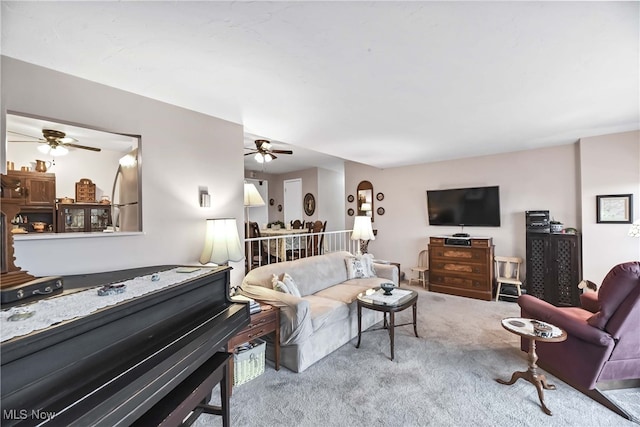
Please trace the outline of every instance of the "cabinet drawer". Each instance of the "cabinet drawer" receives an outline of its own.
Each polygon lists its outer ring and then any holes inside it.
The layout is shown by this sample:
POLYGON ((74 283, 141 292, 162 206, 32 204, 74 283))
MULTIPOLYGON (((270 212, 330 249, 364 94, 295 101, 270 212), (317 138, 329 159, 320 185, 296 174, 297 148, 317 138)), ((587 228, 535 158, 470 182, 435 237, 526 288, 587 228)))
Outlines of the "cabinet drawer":
POLYGON ((240 332, 235 336, 229 340, 228 345, 230 349, 240 344, 247 342, 271 332, 275 332, 276 328, 280 326, 276 324, 275 319, 265 319, 265 322, 253 323, 248 327, 240 332))
POLYGON ((450 261, 433 260, 430 266, 430 271, 446 273, 455 273, 479 275, 485 277, 488 273, 488 266, 484 264, 465 263, 450 261))
POLYGON ((450 247, 436 247, 431 249, 431 253, 432 259, 455 260, 474 262, 486 262, 487 258, 487 250, 478 248, 479 249, 464 247, 466 248, 450 247))
POLYGON ((436 245, 444 245, 445 238, 434 237, 430 237, 430 243, 436 245))
POLYGON ((431 283, 438 285, 448 286, 457 288, 477 290, 492 290, 486 279, 484 280, 476 278, 451 276, 438 274, 432 271, 431 270, 429 278, 431 283))

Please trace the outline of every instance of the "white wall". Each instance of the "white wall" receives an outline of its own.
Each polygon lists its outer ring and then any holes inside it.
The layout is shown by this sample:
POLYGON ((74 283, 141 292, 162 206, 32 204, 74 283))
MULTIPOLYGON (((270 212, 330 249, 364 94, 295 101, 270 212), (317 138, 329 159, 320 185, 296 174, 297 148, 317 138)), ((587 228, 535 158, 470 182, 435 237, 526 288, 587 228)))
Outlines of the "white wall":
POLYGON ((599 284, 611 267, 622 262, 640 260, 640 239, 628 237, 629 224, 605 224, 596 222, 596 195, 633 194, 633 210, 632 219, 640 219, 640 132, 636 131, 586 138, 582 138, 579 143, 580 147, 582 201, 581 205, 583 236, 583 264, 584 278, 599 284))
MULTIPOLYGON (((384 201, 376 201, 376 209, 381 206, 386 210, 384 215, 375 215, 374 228, 378 230, 376 240, 369 243, 369 251, 379 258, 401 263, 401 269, 410 275, 409 268, 416 265, 419 251, 427 246, 429 236, 455 233, 461 231, 459 227, 429 226, 426 208, 426 190, 500 185, 501 227, 465 227, 464 231, 477 236, 488 236, 493 238, 496 255, 511 255, 525 257, 525 210, 548 209, 552 216, 564 223, 565 227, 580 228, 578 207, 579 203, 577 156, 577 145, 567 145, 557 147, 448 161, 380 170, 357 163, 347 162, 345 169, 346 194, 355 194, 358 183, 365 179, 373 183, 374 193, 383 192, 384 201)), ((353 226, 353 217, 346 216, 346 208, 356 208, 355 202, 345 205, 345 225, 349 228, 353 226)))
MULTIPOLYGON (((176 263, 197 263, 202 248, 206 217, 237 217, 240 236, 244 235, 242 224, 243 212, 243 131, 242 126, 130 93, 60 73, 3 56, 1 64, 2 111, 10 110, 67 121, 117 132, 142 135, 143 234, 132 236, 20 241, 15 244, 17 265, 37 276, 105 271, 149 265, 176 263), (208 186, 211 197, 211 208, 199 208, 198 186, 208 186)), ((241 263, 233 263, 232 284, 240 283, 244 268, 241 263)), ((3 116, 2 138, 5 133, 3 116)))
POLYGON ((345 209, 345 202, 344 173, 326 169, 318 168, 318 175, 317 208, 317 218, 323 221, 327 221, 326 231, 330 231, 345 230, 345 225, 344 215, 345 209))

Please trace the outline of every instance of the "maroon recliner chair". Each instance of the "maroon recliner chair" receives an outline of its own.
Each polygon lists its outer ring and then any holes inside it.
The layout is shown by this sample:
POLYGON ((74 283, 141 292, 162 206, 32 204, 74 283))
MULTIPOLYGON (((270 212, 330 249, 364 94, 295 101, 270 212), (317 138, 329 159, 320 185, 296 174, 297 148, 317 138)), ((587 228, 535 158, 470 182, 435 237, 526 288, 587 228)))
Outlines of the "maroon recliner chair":
MULTIPOLYGON (((518 300, 522 317, 545 321, 564 329, 568 335, 566 341, 555 343, 537 342, 538 365, 553 375, 624 417, 631 420, 630 415, 607 398, 600 390, 640 386, 640 262, 627 262, 616 266, 607 274, 597 292, 593 293, 582 293, 581 298, 582 307, 557 307, 530 295, 523 295, 518 300)), ((528 340, 523 339, 521 345, 522 351, 528 351, 528 340)))

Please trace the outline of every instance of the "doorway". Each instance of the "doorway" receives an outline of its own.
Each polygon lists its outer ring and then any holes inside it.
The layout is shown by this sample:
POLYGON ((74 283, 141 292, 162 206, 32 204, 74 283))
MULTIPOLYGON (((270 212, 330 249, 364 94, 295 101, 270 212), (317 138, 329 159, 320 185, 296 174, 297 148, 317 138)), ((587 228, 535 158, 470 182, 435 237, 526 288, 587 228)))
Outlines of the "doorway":
POLYGON ((299 177, 298 179, 284 180, 284 221, 286 225, 297 219, 302 220, 304 219, 302 208, 302 181, 299 177))

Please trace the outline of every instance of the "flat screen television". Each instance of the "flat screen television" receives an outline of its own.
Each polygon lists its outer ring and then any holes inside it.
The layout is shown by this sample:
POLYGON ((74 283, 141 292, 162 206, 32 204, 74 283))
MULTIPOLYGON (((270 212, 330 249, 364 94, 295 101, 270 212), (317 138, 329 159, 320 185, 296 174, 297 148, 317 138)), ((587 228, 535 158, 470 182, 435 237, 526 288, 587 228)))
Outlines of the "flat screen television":
POLYGON ((427 200, 429 224, 437 226, 467 226, 500 227, 500 207, 499 186, 467 188, 437 190, 427 190, 427 200))

